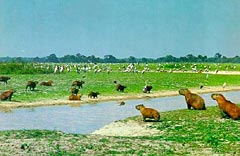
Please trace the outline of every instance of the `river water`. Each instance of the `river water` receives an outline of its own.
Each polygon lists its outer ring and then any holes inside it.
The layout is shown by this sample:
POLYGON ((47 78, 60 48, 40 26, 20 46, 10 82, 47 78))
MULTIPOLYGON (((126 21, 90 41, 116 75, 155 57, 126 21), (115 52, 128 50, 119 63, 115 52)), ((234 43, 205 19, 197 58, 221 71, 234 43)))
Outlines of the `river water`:
MULTIPOLYGON (((133 116, 140 115, 139 111, 134 108, 138 104, 143 104, 147 107, 150 107, 159 110, 160 113, 166 111, 176 110, 181 109, 185 109, 187 108, 184 97, 179 95, 179 96, 164 97, 158 98, 143 99, 131 100, 126 100, 124 106, 119 106, 119 103, 115 101, 106 102, 102 102, 95 104, 83 104, 78 107, 72 107, 68 105, 54 106, 49 106, 30 108, 19 108, 7 113, 3 112, 0 112, 0 130, 15 130, 26 129, 57 130, 69 133, 88 134, 104 126, 105 125, 115 121, 124 119, 128 117, 133 116)), ((235 103, 240 103, 240 92, 237 91, 233 92, 221 92, 225 97, 235 103)), ((211 99, 211 94, 200 94, 204 99, 207 106, 216 106, 217 102, 211 99)))

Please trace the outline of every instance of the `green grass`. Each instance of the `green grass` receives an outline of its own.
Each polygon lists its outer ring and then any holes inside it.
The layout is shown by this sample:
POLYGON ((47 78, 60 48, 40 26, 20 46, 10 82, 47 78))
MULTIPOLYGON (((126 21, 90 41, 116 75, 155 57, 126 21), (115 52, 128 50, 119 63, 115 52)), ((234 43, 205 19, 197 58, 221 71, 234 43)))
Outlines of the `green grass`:
POLYGON ((207 80, 206 78, 206 74, 190 73, 172 73, 152 72, 148 72, 144 74, 128 73, 121 72, 101 73, 95 74, 92 72, 88 72, 84 73, 85 77, 84 79, 82 74, 72 73, 56 74, 58 75, 50 74, 27 74, 5 75, 11 77, 7 85, 0 83, 0 90, 2 91, 7 90, 11 88, 17 90, 14 94, 12 99, 16 101, 31 101, 45 99, 52 99, 67 98, 70 94, 71 85, 73 80, 84 80, 85 82, 82 89, 80 89, 80 94, 87 95, 91 91, 96 91, 100 92, 100 96, 109 95, 122 95, 122 93, 117 92, 115 89, 115 84, 112 82, 117 79, 118 83, 128 86, 127 87, 124 94, 130 94, 141 93, 143 87, 146 83, 153 86, 153 91, 172 90, 178 90, 181 88, 198 88, 200 83, 206 86, 221 86, 226 81, 228 86, 236 86, 240 85, 239 75, 221 75, 211 74, 207 80), (53 86, 51 87, 41 86, 38 84, 35 91, 25 91, 25 85, 28 80, 39 81, 39 83, 43 81, 53 80, 53 86))
MULTIPOLYGON (((115 155, 119 154, 124 155, 200 155, 240 155, 240 135, 239 131, 240 125, 240 121, 236 121, 229 119, 221 118, 220 112, 218 107, 214 106, 215 107, 208 107, 207 110, 202 111, 188 110, 182 110, 166 112, 161 112, 161 122, 152 122, 150 128, 159 130, 159 133, 152 136, 128 137, 111 137, 90 135, 70 134, 55 131, 37 130, 3 131, 0 132, 0 143, 1 141, 0 152, 1 155, 25 154, 42 155, 77 155, 81 154, 86 155, 115 155), (22 146, 26 149, 21 149, 22 146)), ((123 120, 122 122, 127 122, 130 120, 144 125, 140 115, 123 120)))

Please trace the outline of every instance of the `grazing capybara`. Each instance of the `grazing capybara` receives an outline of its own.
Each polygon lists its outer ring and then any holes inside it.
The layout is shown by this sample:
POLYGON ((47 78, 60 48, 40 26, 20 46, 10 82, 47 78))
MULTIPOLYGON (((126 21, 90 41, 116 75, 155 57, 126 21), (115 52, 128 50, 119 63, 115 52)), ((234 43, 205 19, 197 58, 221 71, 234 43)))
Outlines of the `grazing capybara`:
POLYGON ((81 94, 78 94, 76 95, 73 94, 69 96, 69 100, 81 100, 81 94))
POLYGON ((73 88, 71 88, 71 93, 75 95, 77 95, 79 91, 79 89, 73 88))
POLYGON ((1 93, 0 98, 3 102, 3 100, 7 100, 11 101, 12 96, 14 92, 15 92, 17 91, 11 89, 7 91, 1 93))
POLYGON ((46 82, 42 82, 41 81, 40 86, 44 85, 42 86, 52 86, 53 81, 51 80, 50 80, 46 82))
POLYGON ((34 91, 35 88, 38 83, 38 81, 27 81, 26 86, 26 91, 29 86, 30 90, 30 91, 34 91))
POLYGON ((138 111, 139 109, 143 117, 143 121, 146 121, 146 118, 154 119, 155 121, 159 121, 160 119, 160 113, 156 110, 152 108, 147 108, 142 104, 140 104, 136 106, 136 108, 138 111))
POLYGON ((153 87, 149 85, 145 85, 147 86, 144 86, 143 91, 143 93, 150 93, 150 92, 153 87))
POLYGON ((82 81, 78 81, 76 80, 72 82, 72 86, 78 86, 78 88, 82 88, 82 86, 85 82, 81 80, 82 81))
POLYGON ((235 120, 236 120, 240 119, 240 108, 238 107, 237 106, 237 105, 228 100, 226 100, 226 98, 221 94, 212 94, 211 97, 212 99, 217 101, 218 105, 220 110, 229 117, 235 120))
POLYGON ((7 84, 7 82, 10 78, 11 77, 4 76, 0 76, 0 81, 5 82, 3 83, 7 84))
POLYGON ((191 93, 190 90, 189 90, 185 88, 186 89, 181 89, 179 90, 179 94, 185 96, 185 98, 187 105, 188 109, 192 109, 190 108, 193 107, 193 109, 198 110, 206 110, 205 103, 204 99, 200 96, 194 93, 191 93))
POLYGON ((100 93, 98 92, 93 92, 91 91, 88 95, 89 98, 97 98, 100 93))

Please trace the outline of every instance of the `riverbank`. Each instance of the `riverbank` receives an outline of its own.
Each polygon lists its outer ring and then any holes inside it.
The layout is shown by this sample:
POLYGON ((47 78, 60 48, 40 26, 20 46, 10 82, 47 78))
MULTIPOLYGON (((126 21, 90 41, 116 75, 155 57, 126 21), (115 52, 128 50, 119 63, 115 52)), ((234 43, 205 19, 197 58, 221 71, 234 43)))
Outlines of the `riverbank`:
POLYGON ((158 154, 165 155, 239 155, 240 147, 240 137, 239 130, 240 122, 233 120, 221 118, 219 111, 219 108, 214 106, 202 111, 187 110, 187 109, 161 113, 161 122, 143 122, 140 115, 139 116, 131 117, 121 121, 114 122, 116 128, 116 125, 124 125, 125 132, 120 128, 117 135, 106 135, 92 134, 88 135, 74 134, 68 134, 57 131, 35 130, 2 131, 0 131, 0 155, 160 155, 158 154), (126 134, 126 130, 132 131, 134 132, 126 134), (148 130, 143 129, 140 127, 144 127, 148 130), (132 128, 136 125, 135 129, 132 128), (126 135, 121 135, 125 133, 126 135))
MULTIPOLYGON (((136 99, 158 98, 161 97, 174 96, 179 95, 177 91, 173 91, 169 90, 167 91, 153 91, 149 94, 141 93, 137 94, 129 93, 119 93, 118 92, 116 96, 99 96, 98 98, 94 99, 88 98, 87 95, 83 95, 81 100, 79 101, 69 101, 67 96, 61 99, 45 99, 37 101, 1 101, 0 104, 0 109, 12 109, 24 107, 37 107, 44 106, 61 105, 80 106, 81 104, 90 103, 96 103, 108 101, 118 101, 120 102, 125 100, 136 99)), ((209 93, 219 92, 236 91, 240 90, 240 86, 228 86, 224 88, 220 86, 218 87, 213 87, 205 86, 201 89, 189 89, 193 92, 198 94, 209 93)))

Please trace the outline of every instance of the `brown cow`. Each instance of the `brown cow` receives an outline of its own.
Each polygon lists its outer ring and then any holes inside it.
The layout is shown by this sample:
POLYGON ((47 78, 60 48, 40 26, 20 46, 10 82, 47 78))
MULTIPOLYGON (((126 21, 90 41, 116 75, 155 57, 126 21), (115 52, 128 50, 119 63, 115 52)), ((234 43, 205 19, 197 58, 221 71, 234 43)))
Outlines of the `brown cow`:
POLYGON ((212 99, 217 101, 218 105, 220 110, 229 117, 235 120, 236 120, 240 119, 240 108, 238 107, 237 106, 237 105, 228 100, 226 100, 226 98, 221 94, 212 94, 211 97, 212 99))
POLYGON ((185 88, 186 89, 181 89, 179 90, 179 94, 185 96, 185 100, 187 104, 188 109, 192 109, 190 108, 193 107, 193 109, 198 110, 206 110, 204 99, 198 95, 190 92, 190 90, 189 90, 185 88))
POLYGON ((83 87, 82 86, 85 82, 81 80, 82 81, 78 81, 76 80, 72 82, 72 86, 78 86, 79 89, 83 87))
POLYGON ((17 92, 15 90, 11 89, 7 91, 1 93, 0 98, 3 102, 3 100, 7 100, 11 101, 12 96, 14 92, 17 92))
POLYGON ((35 88, 38 83, 38 81, 27 81, 26 86, 26 91, 29 86, 30 90, 30 91, 34 91, 35 88))
POLYGON ((51 80, 50 80, 46 82, 42 82, 41 81, 40 86, 44 85, 42 86, 52 86, 53 81, 51 80))
POLYGON ((7 84, 7 81, 12 78, 5 76, 0 76, 0 81, 5 82, 3 83, 7 84))

